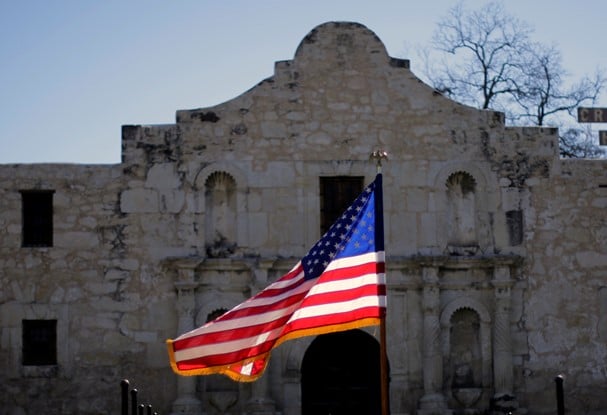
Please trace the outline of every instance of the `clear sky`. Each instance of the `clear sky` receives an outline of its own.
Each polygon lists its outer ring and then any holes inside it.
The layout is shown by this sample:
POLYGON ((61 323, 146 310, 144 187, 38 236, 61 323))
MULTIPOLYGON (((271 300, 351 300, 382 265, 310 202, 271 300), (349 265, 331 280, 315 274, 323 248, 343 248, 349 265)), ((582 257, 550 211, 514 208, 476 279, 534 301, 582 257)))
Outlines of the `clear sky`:
MULTIPOLYGON (((175 110, 199 108, 218 104, 239 95, 272 74, 275 61, 292 59, 299 42, 316 26, 327 21, 354 21, 365 25, 379 36, 391 56, 411 59, 412 70, 416 73, 415 49, 428 44, 437 21, 455 4, 455 0, 375 0, 255 0, 0 0, 0 163, 60 162, 79 163, 116 163, 120 161, 121 125, 175 123, 175 110)), ((505 10, 525 21, 535 29, 535 39, 548 44, 555 43, 563 55, 565 68, 574 75, 592 74, 598 66, 607 71, 607 0, 504 0, 505 10)), ((485 0, 466 0, 467 7, 479 7, 485 0)), ((596 105, 607 107, 607 92, 596 105)))

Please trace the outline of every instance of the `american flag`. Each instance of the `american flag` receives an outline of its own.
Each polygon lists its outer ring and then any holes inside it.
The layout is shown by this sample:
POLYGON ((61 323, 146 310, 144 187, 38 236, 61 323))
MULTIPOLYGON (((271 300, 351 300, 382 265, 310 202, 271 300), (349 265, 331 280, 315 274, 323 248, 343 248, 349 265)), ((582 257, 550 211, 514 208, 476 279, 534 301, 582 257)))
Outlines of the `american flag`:
POLYGON ((361 194, 293 269, 253 297, 203 326, 167 342, 171 366, 179 375, 204 375, 221 373, 237 381, 252 381, 263 375, 271 350, 286 340, 379 324, 386 312, 385 261, 383 238, 382 193, 381 177, 379 173, 376 178, 361 194))

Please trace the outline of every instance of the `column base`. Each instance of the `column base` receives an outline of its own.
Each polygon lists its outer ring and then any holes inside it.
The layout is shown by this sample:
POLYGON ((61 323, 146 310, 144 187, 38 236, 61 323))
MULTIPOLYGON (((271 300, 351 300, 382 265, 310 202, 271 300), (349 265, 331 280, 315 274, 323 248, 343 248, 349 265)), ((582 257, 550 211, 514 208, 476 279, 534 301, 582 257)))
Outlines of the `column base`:
POLYGON ((419 409, 417 412, 418 415, 452 415, 452 410, 448 409, 445 399, 443 395, 438 393, 432 394, 427 394, 422 397, 419 402, 419 409))
POLYGON ((504 393, 494 395, 491 401, 491 414, 506 414, 511 413, 522 414, 526 414, 527 410, 519 407, 518 401, 514 395, 504 393))
POLYGON ((247 402, 247 415, 275 415, 277 414, 274 401, 270 399, 264 398, 253 398, 247 402))
POLYGON ((175 401, 172 406, 172 411, 171 415, 189 414, 194 415, 203 415, 202 408, 202 402, 194 397, 187 396, 185 397, 181 397, 176 400, 175 401))

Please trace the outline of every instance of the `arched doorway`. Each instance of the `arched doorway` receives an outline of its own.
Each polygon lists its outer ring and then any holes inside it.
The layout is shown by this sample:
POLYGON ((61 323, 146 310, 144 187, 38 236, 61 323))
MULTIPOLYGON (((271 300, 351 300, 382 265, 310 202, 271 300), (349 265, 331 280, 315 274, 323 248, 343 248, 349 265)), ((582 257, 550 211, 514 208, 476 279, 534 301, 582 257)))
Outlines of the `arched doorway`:
POLYGON ((359 330, 352 330, 343 332, 332 333, 319 336, 311 343, 304 356, 302 366, 302 415, 377 415, 381 414, 380 389, 380 355, 379 344, 371 335, 359 330))

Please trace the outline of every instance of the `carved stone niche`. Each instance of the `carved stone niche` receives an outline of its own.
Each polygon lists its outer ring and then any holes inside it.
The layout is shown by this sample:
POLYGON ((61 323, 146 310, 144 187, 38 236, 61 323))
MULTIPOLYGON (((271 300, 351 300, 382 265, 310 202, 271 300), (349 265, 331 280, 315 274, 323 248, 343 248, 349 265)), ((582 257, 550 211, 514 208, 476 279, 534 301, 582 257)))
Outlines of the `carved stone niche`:
MULTIPOLYGON (((163 261, 166 272, 174 278, 174 285, 177 292, 176 307, 178 311, 177 336, 207 322, 219 313, 226 311, 241 303, 267 286, 271 279, 284 274, 296 263, 296 259, 265 259, 256 257, 238 258, 213 258, 198 256, 168 258, 163 261)), ((250 415, 277 415, 274 401, 271 396, 269 384, 272 374, 268 373, 255 382, 239 384, 221 375, 194 377, 179 377, 177 388, 178 397, 173 406, 173 413, 212 414, 227 414, 246 413, 250 415)))
MULTIPOLYGON (((177 291, 176 307, 178 311, 177 336, 206 323, 209 316, 218 310, 230 309, 250 297, 254 280, 255 262, 246 260, 226 258, 209 258, 193 256, 189 257, 168 258, 164 261, 165 269, 174 277, 174 285, 177 291)), ((235 382, 221 375, 199 377, 179 377, 178 382, 178 397, 174 404, 174 413, 226 413, 239 412, 250 394, 249 388, 242 388, 235 382)))
POLYGON ((420 402, 420 413, 466 415, 484 414, 493 409, 496 396, 507 395, 512 397, 512 355, 510 325, 510 290, 514 283, 511 269, 519 266, 522 258, 512 255, 495 255, 470 257, 442 255, 416 258, 416 262, 424 268, 426 274, 435 278, 424 278, 424 292, 437 291, 433 296, 422 299, 425 310, 424 321, 436 320, 436 325, 424 325, 424 350, 433 350, 440 355, 439 362, 426 362, 423 375, 425 383, 436 386, 432 388, 425 385, 426 395, 420 402), (441 395, 447 406, 432 408, 428 406, 427 399, 441 395), (435 304, 429 302, 433 297, 435 304))
MULTIPOLYGON (((257 282, 261 274, 268 273, 266 268, 271 268, 272 261, 248 259, 206 258, 197 268, 197 280, 199 284, 196 301, 198 305, 196 321, 197 325, 202 325, 218 310, 228 310, 249 298, 257 292, 259 288, 257 282)), ((251 384, 239 384, 222 376, 205 376, 200 385, 202 400, 210 413, 231 414, 242 413, 243 409, 250 415, 275 415, 275 404, 269 393, 268 383, 269 373, 251 384)))
POLYGON ((235 252, 238 232, 237 225, 237 184, 235 179, 228 173, 219 171, 211 174, 207 179, 205 183, 205 239, 206 243, 205 247, 207 256, 211 258, 228 258, 235 252))
POLYGON ((487 409, 486 400, 480 402, 483 395, 487 396, 490 391, 491 375, 491 347, 490 340, 491 322, 487 310, 480 304, 473 300, 461 298, 448 305, 442 317, 444 355, 443 353, 445 390, 447 391, 450 406, 459 412, 467 414, 478 414, 487 409))

